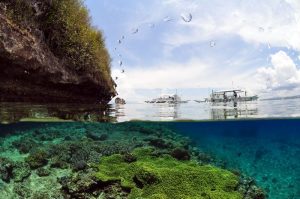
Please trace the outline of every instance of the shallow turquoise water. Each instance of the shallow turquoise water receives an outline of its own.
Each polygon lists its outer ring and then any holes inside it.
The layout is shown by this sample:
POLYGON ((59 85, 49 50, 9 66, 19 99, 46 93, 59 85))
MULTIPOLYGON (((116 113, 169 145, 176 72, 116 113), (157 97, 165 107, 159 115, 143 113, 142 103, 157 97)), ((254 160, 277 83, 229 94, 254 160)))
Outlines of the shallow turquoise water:
POLYGON ((300 198, 300 126, 300 120, 296 119, 275 120, 266 119, 262 120, 237 121, 205 122, 183 123, 175 123, 176 128, 185 135, 189 136, 193 140, 200 150, 209 154, 216 159, 215 164, 228 168, 238 170, 254 178, 261 187, 268 192, 269 198, 274 199, 296 199, 300 198))

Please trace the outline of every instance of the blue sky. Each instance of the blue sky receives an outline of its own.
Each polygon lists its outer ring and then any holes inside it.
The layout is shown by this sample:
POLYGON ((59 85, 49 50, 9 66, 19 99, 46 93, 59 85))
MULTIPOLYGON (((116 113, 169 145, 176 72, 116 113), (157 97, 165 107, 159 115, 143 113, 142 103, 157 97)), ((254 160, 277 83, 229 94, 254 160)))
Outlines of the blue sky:
POLYGON ((162 93, 168 93, 178 91, 184 98, 195 99, 206 97, 211 89, 243 88, 264 97, 299 94, 300 88, 300 71, 298 66, 300 62, 300 2, 296 0, 249 0, 245 1, 237 0, 149 0, 103 0, 99 1, 91 0, 85 0, 86 5, 90 11, 93 25, 103 31, 108 49, 112 58, 112 77, 117 77, 118 91, 121 97, 133 100, 143 100, 154 97, 162 93), (192 14, 192 19, 189 23, 182 20, 181 14, 192 14), (167 16, 171 21, 164 20, 167 16), (122 67, 118 62, 122 60, 122 67), (133 33, 137 28, 139 32, 133 33), (126 73, 121 73, 123 68, 126 73))

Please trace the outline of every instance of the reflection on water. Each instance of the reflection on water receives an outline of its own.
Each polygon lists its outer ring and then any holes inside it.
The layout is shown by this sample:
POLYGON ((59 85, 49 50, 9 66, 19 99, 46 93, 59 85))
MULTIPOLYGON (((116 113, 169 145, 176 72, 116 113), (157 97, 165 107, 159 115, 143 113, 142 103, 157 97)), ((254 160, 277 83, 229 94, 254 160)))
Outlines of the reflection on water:
POLYGON ((215 120, 232 119, 245 118, 253 116, 256 116, 258 113, 257 102, 243 102, 239 104, 235 102, 234 103, 230 102, 232 103, 213 104, 211 107, 210 116, 210 118, 215 120))
POLYGON ((235 104, 231 103, 221 103, 215 104, 190 102, 182 104, 158 104, 136 103, 130 103, 123 105, 111 105, 103 106, 97 105, 67 104, 38 104, 38 105, 19 103, 0 103, 0 121, 4 123, 16 121, 34 121, 38 120, 47 121, 56 121, 60 119, 64 120, 83 121, 104 121, 119 122, 133 120, 171 121, 174 120, 202 120, 211 119, 216 120, 233 119, 273 117, 300 117, 300 100, 296 99, 290 99, 288 100, 258 101, 250 102, 244 102, 235 104))
POLYGON ((88 105, 80 104, 82 105, 72 104, 39 104, 17 103, 0 103, 0 119, 1 123, 7 123, 19 121, 56 121, 60 120, 79 121, 115 121, 115 118, 109 116, 110 114, 109 110, 109 106, 93 105, 88 105))

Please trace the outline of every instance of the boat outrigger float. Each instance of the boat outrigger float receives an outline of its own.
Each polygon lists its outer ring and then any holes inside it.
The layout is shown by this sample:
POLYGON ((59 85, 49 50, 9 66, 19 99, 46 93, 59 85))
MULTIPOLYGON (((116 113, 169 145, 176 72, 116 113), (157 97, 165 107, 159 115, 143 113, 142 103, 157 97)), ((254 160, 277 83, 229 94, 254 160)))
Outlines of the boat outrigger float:
POLYGON ((205 98, 205 100, 203 101, 198 101, 194 100, 197 102, 210 102, 214 103, 223 102, 241 102, 250 101, 254 101, 258 99, 258 97, 257 95, 247 96, 247 91, 244 91, 239 89, 235 89, 235 90, 214 91, 213 90, 209 98, 205 98))

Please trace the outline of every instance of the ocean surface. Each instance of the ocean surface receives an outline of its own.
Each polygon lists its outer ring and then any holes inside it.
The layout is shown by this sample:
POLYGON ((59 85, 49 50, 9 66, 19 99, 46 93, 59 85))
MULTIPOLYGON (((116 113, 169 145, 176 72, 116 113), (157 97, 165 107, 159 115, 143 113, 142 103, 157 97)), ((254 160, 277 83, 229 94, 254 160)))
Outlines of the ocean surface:
POLYGON ((182 104, 149 104, 141 102, 130 103, 123 105, 110 104, 106 106, 83 104, 38 104, 16 103, 0 103, 0 122, 5 123, 20 121, 32 121, 36 120, 45 121, 51 120, 54 121, 58 120, 93 121, 102 121, 121 122, 135 120, 167 121, 182 120, 221 120, 232 119, 267 118, 281 118, 300 117, 300 99, 288 99, 284 100, 274 100, 262 101, 244 102, 234 105, 233 103, 221 104, 199 103, 192 101, 182 104))
MULTIPOLYGON (((202 164, 211 164, 238 174, 264 190, 269 199, 300 199, 300 100, 296 99, 282 100, 259 101, 237 104, 214 104, 190 102, 186 104, 172 105, 137 103, 129 103, 125 105, 110 105, 106 106, 84 105, 5 103, 0 104, 0 174, 0 198, 32 198, 36 197, 51 198, 64 198, 64 194, 73 197, 93 198, 102 194, 101 189, 94 192, 92 196, 89 190, 80 192, 64 193, 65 189, 76 186, 72 180, 75 176, 86 175, 88 165, 93 164, 103 156, 131 151, 135 148, 151 146, 156 148, 158 154, 170 154, 179 146, 188 151, 193 159, 197 159, 202 164), (25 166, 30 163, 31 157, 41 150, 46 152, 43 161, 39 162, 38 169, 25 166), (7 169, 7 165, 13 165, 18 174, 10 174, 7 169), (67 185, 62 183, 69 178, 67 185), (51 190, 44 189, 51 186, 51 190), (37 196, 29 195, 35 193, 37 196)), ((123 198, 127 198, 129 193, 121 193, 123 198)), ((106 198, 117 197, 115 195, 106 198)), ((104 194, 114 194, 109 192, 104 194)))
POLYGON ((264 101, 242 102, 237 104, 235 107, 233 103, 219 103, 213 105, 209 103, 199 103, 191 101, 187 103, 179 104, 157 104, 135 103, 131 103, 124 105, 115 105, 110 109, 112 110, 111 115, 117 118, 118 121, 126 121, 134 119, 146 120, 161 121, 184 120, 218 120, 252 118, 296 117, 300 117, 300 99, 290 99, 286 100, 272 100, 264 101))

